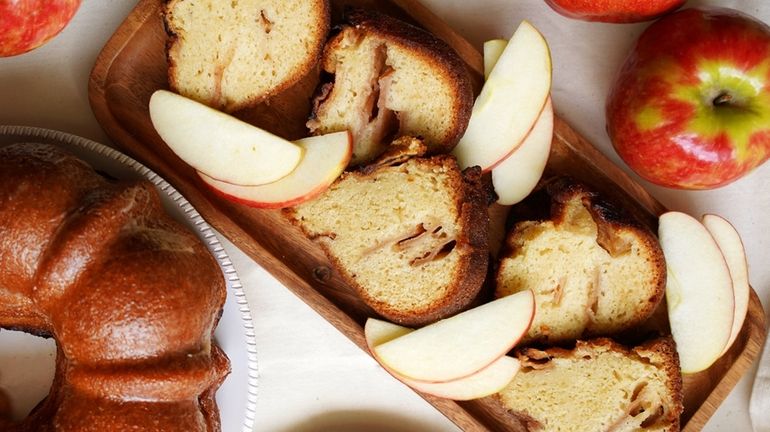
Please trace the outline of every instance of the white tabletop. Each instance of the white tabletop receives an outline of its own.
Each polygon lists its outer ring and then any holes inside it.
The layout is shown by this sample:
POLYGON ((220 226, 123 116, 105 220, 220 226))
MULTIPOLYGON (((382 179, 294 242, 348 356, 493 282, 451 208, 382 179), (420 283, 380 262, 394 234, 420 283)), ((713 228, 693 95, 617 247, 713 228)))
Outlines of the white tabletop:
MULTIPOLYGON (((454 425, 409 389, 389 376, 369 357, 234 246, 224 242, 248 292, 256 329, 260 377, 255 431, 299 430, 372 431, 457 430, 454 425)), ((509 36, 521 19, 528 19, 545 34, 551 46, 555 68, 553 96, 557 112, 621 167, 627 170, 614 152, 605 131, 604 102, 612 77, 637 36, 646 25, 617 25, 588 23, 566 19, 550 10, 542 0, 427 0, 423 2, 478 47, 484 40, 509 36)), ((85 0, 73 21, 56 39, 38 50, 12 58, 0 59, 0 124, 28 125, 60 130, 110 144, 92 114, 87 97, 88 74, 100 49, 135 4, 136 0, 85 0)), ((765 305, 770 304, 770 230, 770 192, 770 162, 743 179, 719 190, 696 192, 671 191, 639 181, 668 207, 698 215, 709 211, 729 218, 743 236, 749 258, 751 282, 765 305)), ((704 430, 751 430, 747 407, 755 368, 743 378, 704 430)), ((719 5, 739 8, 770 23, 770 3, 759 0, 749 1, 692 1, 690 5, 719 5)))

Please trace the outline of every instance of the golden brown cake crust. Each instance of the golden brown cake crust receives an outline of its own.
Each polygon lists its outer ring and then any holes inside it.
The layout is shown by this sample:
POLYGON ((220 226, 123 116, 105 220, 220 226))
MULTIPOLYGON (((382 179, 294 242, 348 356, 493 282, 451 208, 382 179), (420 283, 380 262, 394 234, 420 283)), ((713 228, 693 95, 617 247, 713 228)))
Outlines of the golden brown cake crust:
POLYGON ((459 108, 451 113, 453 126, 452 133, 448 134, 442 148, 434 152, 441 153, 451 151, 464 133, 470 118, 474 100, 472 86, 466 65, 449 45, 428 32, 383 14, 372 11, 355 8, 350 10, 347 14, 347 21, 355 27, 376 34, 385 39, 390 40, 407 47, 430 63, 436 64, 436 71, 446 74, 448 81, 456 83, 455 95, 459 108))
MULTIPOLYGON (((642 307, 636 307, 634 317, 624 322, 623 329, 631 328, 642 323, 652 315, 662 300, 665 293, 666 277, 666 268, 665 259, 657 238, 650 229, 585 185, 569 177, 555 177, 542 183, 538 190, 512 209, 509 223, 514 226, 509 232, 500 255, 500 262, 515 255, 520 242, 517 236, 520 231, 549 220, 556 227, 569 222, 569 203, 578 200, 590 215, 597 228, 596 242, 612 257, 622 254, 631 247, 618 233, 630 233, 649 253, 649 260, 646 264, 650 273, 653 286, 647 288, 648 295, 642 307)), ((581 336, 606 336, 615 333, 588 328, 581 336)), ((499 269, 495 279, 499 291, 505 282, 503 273, 499 269)), ((552 340, 539 338, 534 341, 564 342, 558 338, 552 340)))
MULTIPOLYGON (((452 126, 443 138, 442 142, 431 147, 428 154, 448 153, 453 149, 466 130, 473 106, 474 96, 472 84, 466 65, 454 50, 446 43, 425 30, 378 12, 356 8, 348 8, 345 14, 345 27, 329 41, 323 51, 321 66, 326 72, 334 73, 335 68, 333 52, 338 49, 343 37, 345 28, 353 28, 366 36, 375 36, 389 43, 402 47, 432 66, 433 73, 444 78, 445 82, 453 83, 453 98, 455 102, 454 108, 451 112, 442 114, 450 116, 452 126)), ((314 101, 311 119, 315 118, 322 101, 328 96, 332 84, 323 84, 318 91, 318 95, 314 101)))
MULTIPOLYGON (((663 430, 669 432, 675 432, 680 430, 680 417, 683 411, 683 387, 677 351, 672 337, 666 336, 647 341, 636 347, 628 348, 608 338, 599 338, 583 341, 577 341, 574 349, 568 349, 556 347, 541 350, 527 347, 517 349, 514 354, 519 360, 523 368, 544 369, 548 368, 550 360, 557 358, 572 360, 578 360, 583 356, 602 351, 611 351, 626 357, 630 357, 642 362, 649 363, 664 371, 666 376, 665 386, 672 403, 665 412, 663 417, 656 420, 656 424, 664 424, 669 425, 663 430)), ((525 412, 518 411, 506 406, 500 394, 495 394, 485 399, 491 405, 491 409, 499 415, 509 418, 515 431, 534 432, 544 429, 539 420, 532 417, 525 412)), ((613 402, 607 401, 608 405, 613 402)))
MULTIPOLYGON (((354 288, 363 301, 388 320, 407 326, 421 326, 449 316, 467 307, 473 301, 480 290, 487 273, 488 261, 488 237, 487 194, 481 182, 481 172, 476 166, 461 173, 453 156, 440 155, 424 159, 411 159, 425 166, 434 166, 452 173, 451 188, 458 193, 453 194, 455 208, 458 210, 461 229, 457 238, 455 249, 461 256, 458 266, 459 271, 455 276, 445 295, 436 301, 418 310, 400 310, 374 299, 334 254, 327 242, 318 242, 348 285, 354 288)), ((331 233, 321 234, 308 231, 297 216, 295 207, 283 211, 290 221, 301 229, 307 237, 316 240, 325 235, 335 235, 331 233)), ((392 165, 378 165, 374 170, 366 169, 344 173, 337 182, 349 177, 357 177, 364 180, 375 175, 380 171, 389 169, 392 165)))
MULTIPOLYGON (((325 41, 331 25, 331 8, 329 0, 319 0, 318 3, 320 19, 317 24, 309 29, 303 29, 312 32, 312 38, 319 42, 308 51, 304 61, 296 67, 293 73, 282 80, 281 84, 276 86, 267 93, 257 94, 245 99, 238 103, 225 106, 215 101, 199 101, 218 109, 223 109, 230 113, 255 106, 295 85, 305 76, 316 71, 316 66, 321 58, 325 41)), ((167 75, 170 89, 180 94, 181 85, 177 78, 177 71, 176 52, 179 48, 180 39, 174 30, 174 25, 170 22, 173 18, 172 10, 178 2, 188 0, 165 0, 163 11, 163 23, 167 35, 166 46, 166 59, 168 67, 167 75)))
POLYGON ((667 274, 665 259, 661 248, 656 236, 652 231, 630 215, 583 184, 568 177, 557 177, 547 183, 546 190, 552 201, 551 212, 553 219, 557 224, 564 220, 567 201, 575 197, 580 196, 585 207, 589 212, 597 225, 598 231, 597 241, 599 245, 613 255, 623 248, 623 244, 617 244, 614 240, 613 232, 621 230, 627 230, 635 232, 637 238, 643 242, 648 250, 654 251, 653 256, 654 261, 650 263, 650 269, 655 275, 656 284, 652 291, 652 295, 644 308, 639 311, 636 319, 627 324, 629 328, 641 323, 653 313, 665 295, 665 290, 667 274))

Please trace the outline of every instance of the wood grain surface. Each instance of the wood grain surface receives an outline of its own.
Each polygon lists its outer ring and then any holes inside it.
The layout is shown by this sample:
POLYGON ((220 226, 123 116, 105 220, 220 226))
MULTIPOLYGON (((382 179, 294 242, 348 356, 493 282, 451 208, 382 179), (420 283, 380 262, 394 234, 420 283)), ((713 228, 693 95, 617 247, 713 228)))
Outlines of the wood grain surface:
MULTIPOLYGON (((366 318, 375 315, 344 283, 331 266, 319 247, 308 240, 276 211, 254 209, 223 200, 208 190, 191 169, 173 154, 154 131, 148 115, 148 99, 155 90, 168 87, 166 75, 165 34, 161 19, 161 0, 141 0, 103 49, 92 71, 89 83, 89 97, 96 118, 120 149, 150 167, 173 185, 191 202, 207 221, 361 348, 366 350, 362 326, 366 318)), ((547 169, 548 174, 568 174, 587 183, 621 203, 652 228, 656 229, 657 217, 665 208, 561 119, 556 119, 552 149, 547 169)), ((753 290, 748 315, 740 335, 729 352, 706 371, 684 377, 685 411, 682 418, 683 430, 690 431, 700 430, 758 355, 765 337, 764 312, 753 290)), ((465 61, 478 91, 482 82, 482 58, 478 50, 415 0, 333 0, 333 16, 338 19, 345 4, 375 8, 424 27, 451 45, 465 61)), ((310 76, 291 89, 256 109, 235 113, 239 117, 287 138, 294 139, 305 134, 304 124, 310 109, 309 97, 318 79, 310 76)), ((485 399, 460 403, 427 395, 421 395, 463 430, 508 430, 505 412, 497 412, 485 399)))

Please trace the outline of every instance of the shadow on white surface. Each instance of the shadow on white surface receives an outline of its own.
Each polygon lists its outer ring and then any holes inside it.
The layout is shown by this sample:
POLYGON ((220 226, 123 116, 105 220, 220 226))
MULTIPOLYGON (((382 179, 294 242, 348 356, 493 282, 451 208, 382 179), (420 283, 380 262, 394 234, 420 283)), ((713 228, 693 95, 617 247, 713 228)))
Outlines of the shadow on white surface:
POLYGON ((394 413, 370 410, 348 411, 342 410, 323 413, 310 417, 282 430, 281 432, 324 432, 328 431, 343 432, 358 432, 362 431, 373 432, 408 432, 430 430, 435 426, 431 423, 423 422, 417 419, 394 413))
MULTIPOLYGON (((54 377, 56 353, 56 345, 53 339, 46 339, 18 331, 0 330, 0 388, 10 405, 9 411, 11 420, 16 421, 24 419, 35 406, 48 395, 54 377)), ((2 401, 3 395, 0 395, 0 414, 3 410, 2 401)))

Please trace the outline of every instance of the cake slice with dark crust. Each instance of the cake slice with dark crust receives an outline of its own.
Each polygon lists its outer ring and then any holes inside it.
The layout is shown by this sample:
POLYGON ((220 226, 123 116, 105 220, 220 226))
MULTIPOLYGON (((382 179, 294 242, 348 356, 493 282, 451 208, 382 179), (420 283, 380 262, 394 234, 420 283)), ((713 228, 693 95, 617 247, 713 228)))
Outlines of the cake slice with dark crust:
MULTIPOLYGON (((508 235, 496 276, 496 296, 500 297, 528 289, 535 293, 537 312, 524 343, 538 342, 555 343, 572 340, 585 336, 604 336, 614 334, 642 323, 653 313, 663 297, 666 278, 665 261, 657 239, 650 230, 582 184, 568 178, 556 178, 529 198, 519 208, 535 209, 528 215, 536 220, 519 220, 508 235)), ((514 207, 514 214, 523 212, 514 207)))
POLYGON ((451 315, 467 307, 476 296, 485 278, 488 262, 486 197, 481 182, 478 168, 461 172, 452 156, 445 155, 404 160, 405 153, 420 151, 420 145, 402 140, 393 147, 401 152, 389 152, 382 161, 362 170, 346 173, 319 198, 284 212, 310 238, 320 244, 343 277, 368 305, 384 317, 396 323, 413 326, 426 324, 451 315))
POLYGON ((164 20, 169 37, 167 43, 168 75, 171 89, 183 95, 215 108, 230 112, 253 106, 287 89, 309 73, 315 71, 330 25, 330 8, 328 0, 266 0, 262 1, 170 0, 165 7, 164 20))
POLYGON ((346 24, 326 45, 321 63, 323 70, 333 75, 333 81, 322 85, 315 100, 313 114, 307 124, 313 134, 323 134, 347 129, 353 133, 354 149, 351 165, 365 164, 376 158, 394 138, 407 135, 421 137, 427 144, 430 154, 447 153, 454 147, 466 129, 473 103, 473 92, 466 67, 457 54, 445 43, 424 30, 382 14, 353 8, 346 15, 346 24))
POLYGON ((513 430, 546 432, 551 431, 575 432, 592 431, 667 431, 674 432, 679 430, 679 421, 683 408, 682 382, 678 358, 673 340, 668 337, 653 340, 629 349, 606 338, 578 342, 574 350, 555 348, 543 350, 528 348, 518 350, 516 356, 523 367, 506 388, 489 398, 498 410, 506 412, 512 422, 513 430))

